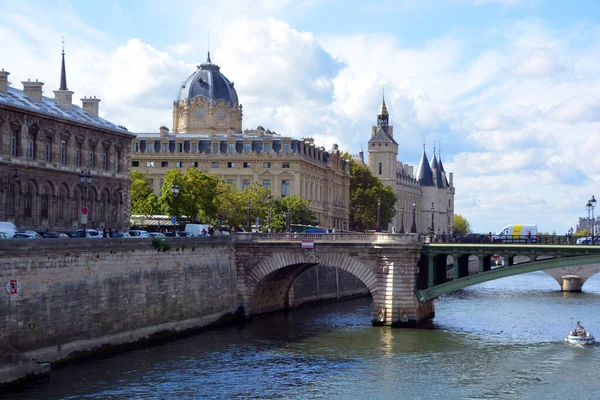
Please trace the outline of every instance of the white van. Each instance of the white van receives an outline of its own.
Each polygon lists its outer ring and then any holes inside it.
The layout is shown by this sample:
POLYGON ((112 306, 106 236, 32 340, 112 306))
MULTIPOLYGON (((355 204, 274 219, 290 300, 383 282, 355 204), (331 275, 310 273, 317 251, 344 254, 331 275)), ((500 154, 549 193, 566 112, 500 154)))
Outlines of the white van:
POLYGON ((205 224, 186 224, 185 227, 184 231, 192 235, 193 236, 207 236, 209 231, 209 225, 205 224))
POLYGON ((507 243, 516 243, 520 242, 525 243, 529 242, 534 243, 536 242, 538 230, 537 229, 537 225, 529 224, 515 224, 506 226, 492 237, 494 242, 507 243))
POLYGON ((0 222, 0 232, 6 233, 6 234, 12 238, 17 232, 17 228, 14 223, 10 222, 0 222))

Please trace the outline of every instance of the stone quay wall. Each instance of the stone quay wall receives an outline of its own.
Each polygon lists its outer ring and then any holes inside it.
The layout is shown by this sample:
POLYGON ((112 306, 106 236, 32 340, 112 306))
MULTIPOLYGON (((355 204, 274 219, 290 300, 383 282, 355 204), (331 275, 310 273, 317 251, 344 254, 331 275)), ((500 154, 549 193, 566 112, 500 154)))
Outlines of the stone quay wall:
POLYGON ((236 272, 232 239, 225 237, 205 238, 170 238, 171 248, 167 251, 159 251, 153 247, 151 239, 87 239, 8 240, 0 241, 0 283, 4 286, 17 279, 18 293, 11 295, 3 288, 3 294, 0 298, 0 340, 24 353, 38 362, 55 362, 133 343, 209 325, 229 316, 233 317, 237 309, 236 272))

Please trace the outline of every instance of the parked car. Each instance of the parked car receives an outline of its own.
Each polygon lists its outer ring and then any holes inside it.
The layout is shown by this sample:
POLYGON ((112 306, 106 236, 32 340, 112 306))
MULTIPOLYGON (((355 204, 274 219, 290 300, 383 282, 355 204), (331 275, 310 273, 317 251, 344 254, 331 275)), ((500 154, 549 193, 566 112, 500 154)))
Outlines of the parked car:
POLYGON ((189 232, 182 231, 178 231, 177 233, 176 231, 176 236, 179 237, 192 237, 193 235, 189 232))
POLYGON ((66 233, 58 232, 45 232, 42 236, 45 238, 69 238, 69 237, 66 233))
POLYGON ((166 237, 164 233, 158 232, 149 232, 150 237, 158 237, 162 238, 166 237))
POLYGON ((9 222, 4 221, 0 222, 0 232, 3 232, 12 237, 16 232, 17 234, 17 228, 14 223, 10 222, 9 222))
POLYGON ((131 230, 129 233, 129 235, 133 238, 146 238, 150 237, 149 233, 145 230, 131 230))
POLYGON ((131 238, 131 235, 127 232, 113 232, 112 237, 115 238, 131 238))
POLYGON ((33 231, 27 231, 25 232, 18 232, 12 237, 15 239, 41 239, 44 237, 33 231))
POLYGON ((13 237, 4 232, 0 232, 0 239, 10 239, 13 237))
POLYGON ((456 235, 455 238, 455 242, 458 243, 476 243, 480 244, 485 243, 490 243, 490 240, 488 235, 480 234, 469 234, 465 235, 456 235))
MULTIPOLYGON (((592 244, 592 237, 590 236, 586 237, 581 237, 576 240, 576 244, 592 244)), ((598 239, 596 239, 595 241, 594 239, 594 244, 598 244, 598 239)))

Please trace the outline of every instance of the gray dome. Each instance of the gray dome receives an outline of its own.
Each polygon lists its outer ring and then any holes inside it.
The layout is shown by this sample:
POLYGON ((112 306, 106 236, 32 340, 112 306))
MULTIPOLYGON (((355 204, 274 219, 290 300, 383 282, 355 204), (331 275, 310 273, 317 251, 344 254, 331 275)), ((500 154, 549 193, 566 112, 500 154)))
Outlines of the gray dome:
POLYGON ((184 100, 189 101, 195 97, 201 96, 209 100, 215 105, 220 101, 224 101, 228 107, 233 107, 238 101, 237 93, 234 88, 234 84, 227 79, 220 71, 220 67, 210 61, 210 51, 209 53, 206 62, 202 63, 198 68, 186 81, 182 86, 177 100, 184 100))

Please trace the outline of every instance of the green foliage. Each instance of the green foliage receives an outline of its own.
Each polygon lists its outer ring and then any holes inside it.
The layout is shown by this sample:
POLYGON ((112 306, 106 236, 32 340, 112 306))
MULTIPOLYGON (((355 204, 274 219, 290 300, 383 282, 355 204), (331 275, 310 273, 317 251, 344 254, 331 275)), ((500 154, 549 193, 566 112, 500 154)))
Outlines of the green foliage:
POLYGON ((396 212, 395 208, 396 198, 393 188, 389 186, 384 187, 380 180, 372 174, 370 170, 367 166, 359 164, 347 157, 350 163, 351 174, 350 191, 350 229, 360 231, 371 229, 372 230, 376 229, 377 223, 377 218, 378 200, 381 200, 380 213, 380 223, 383 229, 390 223, 396 212))
POLYGON ((152 242, 153 247, 157 249, 158 251, 162 251, 164 252, 170 250, 171 246, 169 242, 168 242, 162 238, 155 237, 152 242))
POLYGON ((131 172, 131 213, 141 215, 155 215, 160 213, 160 205, 157 197, 153 192, 151 186, 139 171, 135 170, 131 172))
POLYGON ((466 218, 459 214, 454 214, 454 225, 453 223, 454 229, 454 233, 458 235, 464 235, 472 233, 471 227, 469 222, 466 218))
POLYGON ((218 192, 218 185, 219 181, 216 176, 206 174, 194 168, 188 168, 183 176, 179 170, 170 170, 166 172, 159 200, 162 211, 167 215, 186 216, 194 221, 207 221, 216 219, 218 206, 215 202, 218 192), (179 193, 175 196, 170 188, 175 185, 179 187, 179 193))

